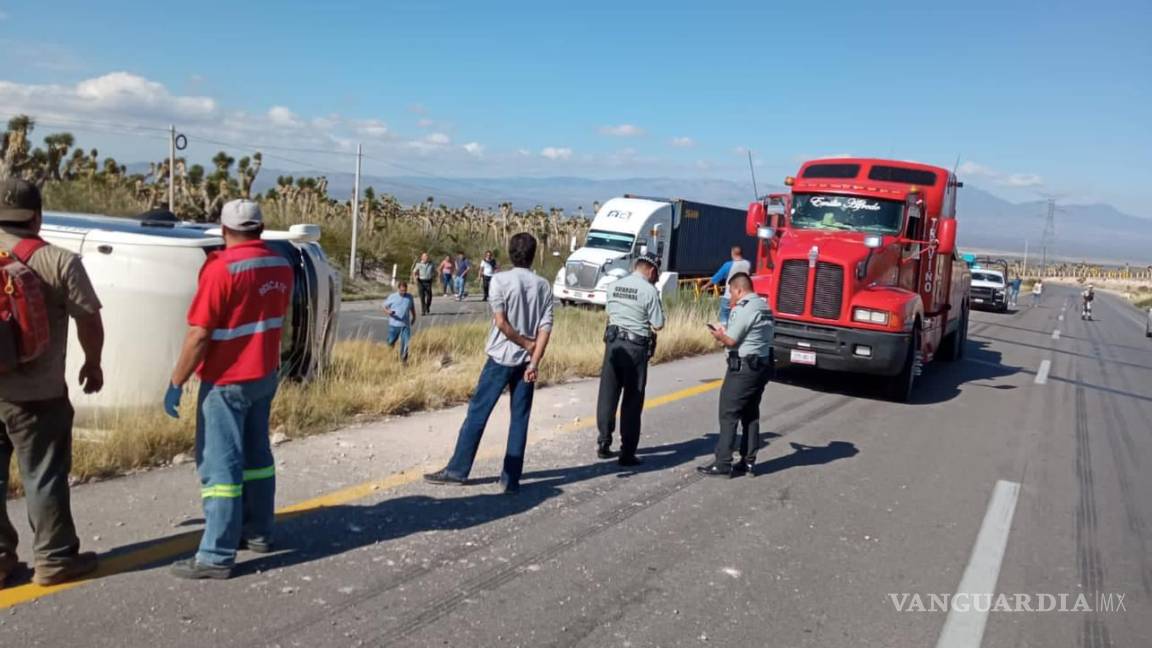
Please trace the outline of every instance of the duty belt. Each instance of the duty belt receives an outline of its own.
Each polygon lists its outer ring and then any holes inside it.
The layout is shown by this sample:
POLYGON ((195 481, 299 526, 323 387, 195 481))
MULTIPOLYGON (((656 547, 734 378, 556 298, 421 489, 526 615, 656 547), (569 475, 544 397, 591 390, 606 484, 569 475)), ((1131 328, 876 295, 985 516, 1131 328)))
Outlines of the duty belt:
POLYGON ((650 338, 646 336, 643 336, 631 333, 615 325, 610 325, 606 331, 606 339, 622 339, 636 344, 645 345, 649 344, 650 338))

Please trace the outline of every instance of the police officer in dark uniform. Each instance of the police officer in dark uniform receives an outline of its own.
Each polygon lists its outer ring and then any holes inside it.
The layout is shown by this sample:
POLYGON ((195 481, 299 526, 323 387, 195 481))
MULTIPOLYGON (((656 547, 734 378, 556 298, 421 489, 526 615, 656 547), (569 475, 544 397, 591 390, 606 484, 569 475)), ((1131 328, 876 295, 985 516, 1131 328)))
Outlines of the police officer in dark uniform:
POLYGON ((654 285, 659 277, 659 258, 651 253, 643 253, 635 263, 633 273, 609 285, 606 306, 608 324, 605 334, 605 348, 597 406, 598 446, 597 457, 604 459, 613 457, 611 446, 618 404, 620 412, 621 447, 618 464, 626 467, 641 464, 635 453, 639 442, 648 364, 655 349, 655 333, 664 326, 664 314, 659 292, 654 285))
POLYGON ((720 432, 713 463, 696 468, 700 473, 710 476, 734 477, 752 471, 760 444, 759 432, 760 404, 765 388, 773 373, 772 341, 773 335, 773 317, 768 303, 753 291, 750 277, 745 273, 738 273, 729 280, 732 308, 727 330, 722 326, 710 327, 713 337, 729 350, 728 367, 719 397, 719 416, 720 432), (733 455, 737 448, 736 440, 737 426, 743 426, 744 434, 739 447, 740 457, 734 463, 733 455))

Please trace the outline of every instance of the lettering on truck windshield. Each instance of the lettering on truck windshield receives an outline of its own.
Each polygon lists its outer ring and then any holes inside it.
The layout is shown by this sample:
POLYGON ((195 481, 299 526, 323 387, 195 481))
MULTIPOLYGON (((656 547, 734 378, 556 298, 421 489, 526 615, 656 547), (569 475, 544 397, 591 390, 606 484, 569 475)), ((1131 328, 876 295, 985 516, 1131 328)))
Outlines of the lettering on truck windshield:
POLYGON ((603 249, 621 252, 631 252, 634 239, 633 235, 596 230, 590 230, 587 235, 585 245, 587 248, 603 249))
POLYGON ((896 201, 836 195, 814 194, 796 194, 793 201, 792 226, 802 229, 815 229, 837 231, 854 231, 889 234, 897 234, 902 231, 904 203, 896 201))

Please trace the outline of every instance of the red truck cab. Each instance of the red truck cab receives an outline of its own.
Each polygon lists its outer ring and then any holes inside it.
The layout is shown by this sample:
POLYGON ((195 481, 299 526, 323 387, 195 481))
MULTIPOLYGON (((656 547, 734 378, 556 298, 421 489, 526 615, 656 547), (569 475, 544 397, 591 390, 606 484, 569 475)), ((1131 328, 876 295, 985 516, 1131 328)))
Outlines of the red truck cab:
POLYGON ((959 359, 967 337, 970 280, 966 264, 956 256, 956 192, 962 185, 948 169, 910 162, 860 158, 813 160, 802 165, 797 177, 786 179, 792 194, 771 196, 750 205, 747 227, 760 237, 754 285, 773 307, 776 323, 774 348, 779 365, 795 364, 884 377, 891 398, 907 401, 922 365, 935 359, 959 359))

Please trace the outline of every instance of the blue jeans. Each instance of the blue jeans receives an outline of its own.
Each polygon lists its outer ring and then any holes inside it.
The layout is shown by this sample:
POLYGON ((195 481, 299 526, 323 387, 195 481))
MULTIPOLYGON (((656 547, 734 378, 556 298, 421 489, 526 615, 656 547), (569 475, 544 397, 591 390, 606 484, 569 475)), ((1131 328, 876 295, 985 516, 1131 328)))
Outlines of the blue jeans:
POLYGON ((719 315, 718 315, 720 324, 726 327, 729 319, 731 308, 731 303, 728 295, 724 294, 720 297, 719 315))
POLYGON ((453 283, 453 275, 450 273, 442 273, 441 278, 442 283, 443 287, 443 292, 446 296, 451 292, 453 283))
POLYGON ((401 327, 390 325, 387 338, 387 344, 392 348, 399 339, 400 345, 400 354, 402 361, 406 362, 409 355, 409 345, 411 337, 411 326, 405 326, 401 327))
POLYGON ((454 278, 455 292, 458 297, 462 298, 465 296, 466 280, 466 276, 458 276, 454 278))
POLYGON ((511 416, 507 445, 500 482, 508 489, 517 489, 522 474, 530 414, 534 393, 534 384, 524 381, 526 365, 510 367, 499 364, 489 358, 481 371, 476 389, 470 400, 467 415, 460 429, 454 453, 446 469, 450 476, 465 480, 469 475, 488 420, 504 388, 509 389, 511 416))
POLYGON ((205 528, 196 558, 198 563, 222 566, 233 565, 241 538, 270 541, 274 524, 275 468, 269 436, 269 421, 272 401, 278 387, 278 373, 274 372, 265 378, 249 382, 220 385, 204 382, 199 390, 196 443, 196 460, 202 486, 201 492, 205 519, 205 528))

